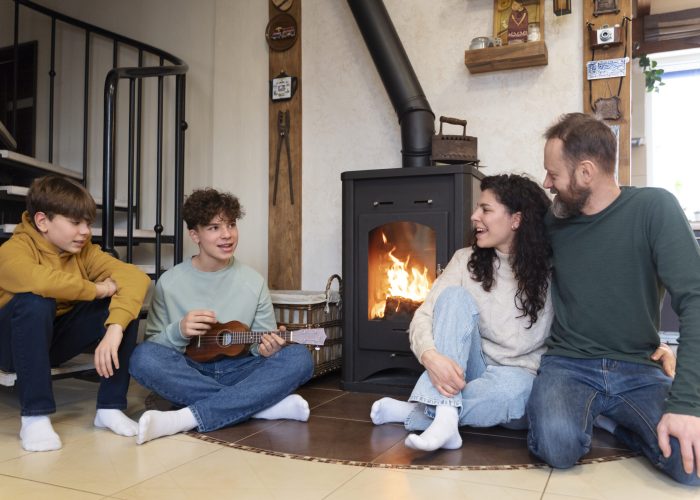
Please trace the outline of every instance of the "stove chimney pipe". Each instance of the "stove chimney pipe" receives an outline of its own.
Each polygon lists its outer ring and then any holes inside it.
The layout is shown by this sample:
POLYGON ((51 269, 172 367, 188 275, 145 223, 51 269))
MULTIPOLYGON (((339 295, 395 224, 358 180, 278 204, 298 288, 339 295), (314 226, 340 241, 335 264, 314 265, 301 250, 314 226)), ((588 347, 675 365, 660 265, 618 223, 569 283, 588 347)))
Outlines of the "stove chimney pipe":
POLYGON ((434 132, 434 115, 426 98, 398 35, 382 0, 347 0, 353 14, 399 119, 402 141, 402 167, 430 166, 431 143, 434 132))

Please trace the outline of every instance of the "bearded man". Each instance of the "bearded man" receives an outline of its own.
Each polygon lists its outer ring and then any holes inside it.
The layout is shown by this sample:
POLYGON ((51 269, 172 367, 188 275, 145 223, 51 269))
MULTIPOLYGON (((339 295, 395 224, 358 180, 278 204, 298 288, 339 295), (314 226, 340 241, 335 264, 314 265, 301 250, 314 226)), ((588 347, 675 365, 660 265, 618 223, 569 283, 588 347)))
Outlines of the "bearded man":
POLYGON ((590 450, 593 422, 600 416, 617 439, 648 458, 655 467, 682 484, 700 485, 700 285, 700 248, 674 195, 660 188, 619 187, 615 178, 616 138, 608 126, 594 117, 579 113, 566 114, 546 131, 544 187, 556 195, 546 223, 553 251, 552 293, 555 316, 552 329, 527 408, 530 426, 527 444, 531 452, 555 468, 570 468, 590 450), (680 342, 675 379, 668 376, 649 357, 660 344, 658 332, 660 309, 664 288, 671 293, 673 308, 680 318, 680 342))

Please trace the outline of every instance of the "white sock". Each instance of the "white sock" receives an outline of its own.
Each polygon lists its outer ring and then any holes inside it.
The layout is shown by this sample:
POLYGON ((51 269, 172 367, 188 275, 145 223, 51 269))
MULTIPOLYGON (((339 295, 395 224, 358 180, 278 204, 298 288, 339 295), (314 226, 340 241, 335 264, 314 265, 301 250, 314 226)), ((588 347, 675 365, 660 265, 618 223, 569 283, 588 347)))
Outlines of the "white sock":
POLYGON ((436 414, 432 424, 420 435, 415 434, 411 434, 406 438, 405 443, 409 448, 425 451, 433 451, 440 448, 451 449, 457 449, 461 447, 462 441, 458 428, 458 408, 450 406, 438 405, 436 408, 436 414))
POLYGON ((418 403, 402 401, 387 397, 374 402, 371 409, 370 415, 372 422, 376 425, 380 425, 386 423, 403 423, 411 412, 415 409, 418 403))
POLYGON ((95 416, 94 423, 95 427, 102 428, 107 428, 116 434, 129 437, 138 435, 139 427, 137 422, 129 418, 120 409, 98 409, 95 416))
POLYGON ((310 412, 308 402, 299 395, 293 393, 274 405, 253 415, 251 418, 272 420, 279 419, 285 419, 302 421, 304 422, 308 420, 310 412))
POLYGON ((60 438, 53 428, 49 417, 45 415, 40 416, 21 416, 21 424, 20 437, 23 449, 27 451, 49 451, 61 449, 62 445, 60 438))
POLYGON ((190 409, 186 407, 179 410, 171 411, 159 411, 153 410, 147 411, 143 414, 138 423, 138 429, 137 444, 141 444, 154 439, 190 430, 197 427, 198 423, 194 415, 190 409))

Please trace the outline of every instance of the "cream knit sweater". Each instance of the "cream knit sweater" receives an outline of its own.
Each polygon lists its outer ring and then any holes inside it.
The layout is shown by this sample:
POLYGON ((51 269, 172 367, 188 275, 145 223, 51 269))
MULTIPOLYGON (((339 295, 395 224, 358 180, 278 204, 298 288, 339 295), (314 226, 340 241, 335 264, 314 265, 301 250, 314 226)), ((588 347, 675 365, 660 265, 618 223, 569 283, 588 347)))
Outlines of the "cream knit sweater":
POLYGON ((479 326, 482 342, 482 350, 487 364, 494 365, 523 367, 534 374, 539 366, 541 356, 546 349, 543 343, 549 334, 553 316, 551 297, 549 292, 544 309, 539 312, 537 322, 528 329, 529 317, 516 308, 515 299, 517 284, 507 255, 497 251, 498 259, 495 264, 494 284, 490 292, 484 291, 480 283, 470 277, 467 264, 472 252, 471 248, 464 248, 457 251, 443 272, 435 282, 425 301, 416 311, 409 329, 411 349, 419 361, 426 350, 435 348, 432 330, 433 310, 438 297, 443 290, 451 286, 460 286, 467 290, 476 301, 480 313, 479 326))

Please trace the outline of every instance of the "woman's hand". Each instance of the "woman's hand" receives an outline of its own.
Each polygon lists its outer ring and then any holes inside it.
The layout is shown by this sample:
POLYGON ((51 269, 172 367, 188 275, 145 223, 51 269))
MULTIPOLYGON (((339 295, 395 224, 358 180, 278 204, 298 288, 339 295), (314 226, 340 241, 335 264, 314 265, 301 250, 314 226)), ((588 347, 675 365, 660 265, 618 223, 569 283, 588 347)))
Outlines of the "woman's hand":
POLYGON ((434 387, 443 395, 447 397, 452 397, 459 393, 465 387, 464 374, 463 368, 450 358, 441 354, 437 350, 431 349, 423 353, 421 358, 421 362, 428 372, 431 381, 434 387))
POLYGON ((662 342, 650 357, 654 361, 655 361, 661 365, 665 374, 671 378, 675 377, 676 357, 669 345, 662 342))

